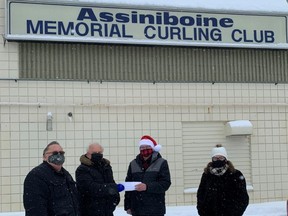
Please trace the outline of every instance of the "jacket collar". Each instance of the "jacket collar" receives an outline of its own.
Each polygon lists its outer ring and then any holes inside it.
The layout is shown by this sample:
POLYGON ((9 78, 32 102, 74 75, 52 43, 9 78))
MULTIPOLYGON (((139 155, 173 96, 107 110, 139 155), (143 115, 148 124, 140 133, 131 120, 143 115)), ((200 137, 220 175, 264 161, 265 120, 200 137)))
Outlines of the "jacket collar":
MULTIPOLYGON (((95 164, 85 155, 87 154, 85 154, 81 156, 80 159, 81 164, 83 164, 87 166, 92 166, 95 164)), ((104 164, 110 165, 110 161, 104 158, 101 160, 105 163, 104 164)))

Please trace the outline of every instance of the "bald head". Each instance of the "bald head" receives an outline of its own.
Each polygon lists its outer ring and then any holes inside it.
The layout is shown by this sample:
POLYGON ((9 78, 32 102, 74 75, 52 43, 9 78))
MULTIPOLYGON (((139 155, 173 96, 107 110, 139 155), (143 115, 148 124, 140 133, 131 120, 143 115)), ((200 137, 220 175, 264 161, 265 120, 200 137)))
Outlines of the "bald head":
POLYGON ((91 155, 94 153, 99 153, 103 154, 104 148, 98 143, 93 143, 91 144, 90 144, 87 150, 87 152, 86 156, 90 159, 91 159, 91 155))

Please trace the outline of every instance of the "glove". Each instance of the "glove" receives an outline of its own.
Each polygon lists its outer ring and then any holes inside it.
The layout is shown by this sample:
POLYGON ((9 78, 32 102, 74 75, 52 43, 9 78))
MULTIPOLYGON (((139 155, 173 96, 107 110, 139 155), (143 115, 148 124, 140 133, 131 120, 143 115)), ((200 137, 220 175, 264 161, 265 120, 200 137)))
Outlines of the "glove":
POLYGON ((118 193, 119 192, 120 192, 124 190, 125 190, 125 188, 123 184, 117 184, 118 193))

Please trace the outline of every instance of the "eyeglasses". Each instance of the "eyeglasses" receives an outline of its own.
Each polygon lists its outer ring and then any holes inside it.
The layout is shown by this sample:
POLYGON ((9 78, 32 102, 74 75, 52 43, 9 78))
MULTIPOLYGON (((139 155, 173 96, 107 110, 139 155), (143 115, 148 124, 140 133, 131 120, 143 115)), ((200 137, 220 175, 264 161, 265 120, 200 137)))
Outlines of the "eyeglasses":
POLYGON ((56 151, 52 151, 54 152, 47 152, 44 154, 49 154, 56 155, 61 154, 59 155, 63 155, 66 153, 63 151, 58 151, 60 152, 56 151))

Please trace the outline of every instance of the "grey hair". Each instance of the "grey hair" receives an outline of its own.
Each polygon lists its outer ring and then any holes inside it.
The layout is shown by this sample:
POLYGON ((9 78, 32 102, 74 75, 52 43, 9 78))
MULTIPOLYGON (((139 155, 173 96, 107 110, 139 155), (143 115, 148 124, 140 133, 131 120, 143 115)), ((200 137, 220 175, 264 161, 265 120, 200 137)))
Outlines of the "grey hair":
POLYGON ((100 147, 102 152, 104 151, 104 149, 102 145, 100 143, 96 142, 91 142, 93 143, 90 143, 87 149, 87 152, 89 152, 90 147, 95 145, 100 147))
POLYGON ((51 145, 59 145, 60 146, 59 142, 55 141, 50 142, 48 145, 47 145, 43 151, 43 155, 45 155, 51 145))

